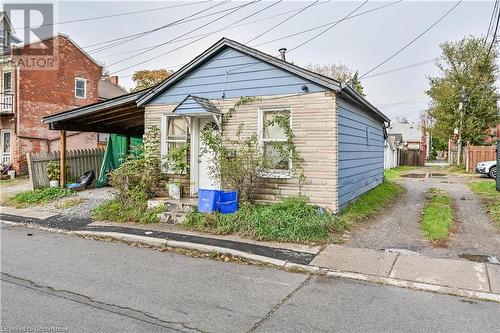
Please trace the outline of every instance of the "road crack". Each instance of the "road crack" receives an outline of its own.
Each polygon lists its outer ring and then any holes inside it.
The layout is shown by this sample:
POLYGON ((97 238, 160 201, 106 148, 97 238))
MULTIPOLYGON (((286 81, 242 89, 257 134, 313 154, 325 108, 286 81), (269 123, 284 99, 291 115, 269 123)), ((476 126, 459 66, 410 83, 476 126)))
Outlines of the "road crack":
POLYGON ((247 332, 248 333, 253 333, 274 313, 285 303, 297 292, 303 287, 311 280, 313 274, 309 274, 307 278, 303 281, 294 289, 287 295, 278 303, 262 318, 253 325, 247 332))
POLYGON ((146 323, 179 332, 199 332, 204 333, 206 332, 195 328, 183 322, 171 321, 167 321, 154 316, 146 312, 118 305, 103 302, 95 300, 87 296, 70 291, 64 290, 58 290, 48 286, 42 286, 30 280, 15 276, 7 273, 1 272, 1 276, 0 280, 12 284, 61 298, 112 313, 146 323))

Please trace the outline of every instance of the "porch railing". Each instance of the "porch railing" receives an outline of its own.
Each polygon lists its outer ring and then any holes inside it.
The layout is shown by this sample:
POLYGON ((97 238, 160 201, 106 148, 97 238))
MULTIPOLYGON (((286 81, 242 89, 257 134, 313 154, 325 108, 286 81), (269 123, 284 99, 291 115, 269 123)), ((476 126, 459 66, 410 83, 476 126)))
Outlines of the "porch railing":
POLYGON ((13 111, 13 94, 9 93, 0 93, 0 99, 1 109, 0 107, 1 112, 7 112, 9 113, 13 111))

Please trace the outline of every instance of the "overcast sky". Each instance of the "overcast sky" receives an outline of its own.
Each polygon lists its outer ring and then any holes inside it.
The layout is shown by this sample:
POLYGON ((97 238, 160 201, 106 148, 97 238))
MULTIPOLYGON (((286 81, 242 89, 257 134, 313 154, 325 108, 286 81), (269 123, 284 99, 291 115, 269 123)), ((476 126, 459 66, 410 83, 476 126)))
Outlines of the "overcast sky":
MULTIPOLYGON (((343 21, 322 35, 288 54, 287 60, 299 65, 311 63, 341 63, 364 74, 428 28, 457 2, 441 1, 403 1, 378 10, 343 21)), ((142 54, 140 49, 166 42, 197 28, 201 28, 183 38, 215 31, 272 4, 272 2, 262 1, 247 6, 213 23, 211 21, 230 12, 225 12, 190 22, 169 27, 103 51, 91 54, 98 60, 106 64, 106 69, 112 74, 122 69, 187 44, 185 47, 142 64, 116 73, 120 78, 120 83, 127 88, 132 88, 131 74, 136 70, 143 69, 168 68, 177 69, 222 37, 226 37, 245 43, 293 14, 276 15, 305 7, 315 1, 284 1, 241 22, 250 24, 221 31, 195 42, 197 38, 171 43, 142 54), (121 60, 136 54, 140 55, 130 60, 121 60)), ((439 44, 445 41, 457 40, 468 35, 486 35, 494 1, 464 1, 442 21, 407 49, 370 74, 388 71, 412 64, 426 62, 422 65, 362 80, 368 99, 390 117, 404 115, 411 119, 416 119, 420 111, 425 108, 427 101, 425 93, 428 83, 427 76, 438 74, 435 65, 427 61, 440 55, 439 44)), ((135 14, 57 25, 54 30, 67 34, 81 46, 90 51, 96 48, 89 45, 140 32, 170 23, 200 11, 202 16, 246 3, 233 0, 210 10, 204 10, 218 3, 214 1, 199 3, 192 2, 166 1, 141 2, 137 1, 124 2, 108 1, 58 2, 56 21, 65 21, 158 8, 157 10, 135 14), (174 8, 161 7, 191 4, 174 8)), ((352 1, 321 1, 279 26, 248 44, 252 46, 341 19, 363 3, 352 1)), ((321 28, 304 34, 258 46, 258 50, 275 55, 282 46, 290 49, 325 29, 321 28)), ((354 13, 361 13, 391 2, 370 1, 354 13)))

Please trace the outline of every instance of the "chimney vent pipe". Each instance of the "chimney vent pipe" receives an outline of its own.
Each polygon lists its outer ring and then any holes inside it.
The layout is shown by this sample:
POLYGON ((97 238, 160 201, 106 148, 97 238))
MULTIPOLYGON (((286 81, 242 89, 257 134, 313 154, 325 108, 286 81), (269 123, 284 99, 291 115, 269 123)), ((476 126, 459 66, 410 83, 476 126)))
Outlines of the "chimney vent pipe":
POLYGON ((286 57, 285 54, 287 50, 286 48, 280 48, 279 51, 281 56, 281 60, 284 61, 286 61, 286 57))

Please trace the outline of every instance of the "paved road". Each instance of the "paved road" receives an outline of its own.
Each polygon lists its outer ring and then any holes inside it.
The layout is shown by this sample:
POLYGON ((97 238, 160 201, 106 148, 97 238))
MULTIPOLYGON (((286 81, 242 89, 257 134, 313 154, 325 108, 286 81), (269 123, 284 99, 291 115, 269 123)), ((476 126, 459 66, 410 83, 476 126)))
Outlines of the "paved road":
POLYGON ((172 253, 137 248, 123 244, 95 241, 18 227, 9 227, 1 224, 1 324, 3 328, 31 328, 50 327, 69 332, 338 332, 403 332, 415 331, 492 332, 500 328, 500 304, 470 301, 461 298, 335 278, 303 275, 267 268, 188 257, 172 253))

